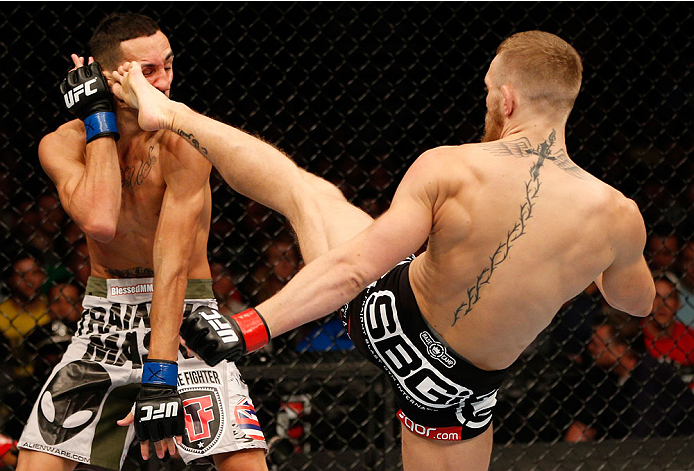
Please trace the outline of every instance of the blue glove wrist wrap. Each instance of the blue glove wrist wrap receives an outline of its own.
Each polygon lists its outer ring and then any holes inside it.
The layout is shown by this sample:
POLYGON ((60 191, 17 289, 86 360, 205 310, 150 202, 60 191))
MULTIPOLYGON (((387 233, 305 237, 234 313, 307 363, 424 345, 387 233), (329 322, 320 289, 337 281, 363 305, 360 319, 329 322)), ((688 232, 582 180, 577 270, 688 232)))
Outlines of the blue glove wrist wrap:
POLYGON ((84 123, 86 132, 86 139, 87 143, 91 142, 94 139, 103 135, 115 135, 116 141, 119 137, 115 112, 97 112, 84 119, 84 123))
POLYGON ((176 362, 171 362, 160 360, 149 360, 144 363, 142 378, 142 384, 154 384, 172 386, 177 386, 178 366, 176 362))

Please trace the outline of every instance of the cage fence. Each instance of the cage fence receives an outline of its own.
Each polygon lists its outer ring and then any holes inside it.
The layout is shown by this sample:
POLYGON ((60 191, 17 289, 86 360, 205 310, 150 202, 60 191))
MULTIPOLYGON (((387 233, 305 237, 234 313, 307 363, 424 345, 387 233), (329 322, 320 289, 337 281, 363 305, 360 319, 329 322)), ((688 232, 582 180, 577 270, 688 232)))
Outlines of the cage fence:
MULTIPOLYGON (((562 2, 436 2, 68 3, 4 3, 0 8, 0 77, 0 216, 3 281, 0 314, 0 350, 4 365, 0 374, 0 450, 4 450, 7 469, 12 469, 11 442, 17 440, 45 379, 65 349, 79 316, 89 265, 85 236, 63 211, 54 185, 39 165, 37 149, 40 138, 71 118, 61 103, 57 85, 70 67, 69 54, 86 55, 91 31, 111 11, 137 11, 157 19, 176 55, 172 97, 207 115, 239 127, 281 148, 304 168, 336 184, 349 200, 375 217, 386 209, 406 168, 422 152, 433 147, 479 141, 485 116, 483 77, 500 41, 518 31, 540 29, 560 35, 576 48, 584 60, 584 82, 567 127, 567 149, 576 163, 637 201, 648 227, 646 255, 658 284, 659 309, 670 312, 679 337, 664 340, 650 332, 647 323, 656 321, 656 309, 643 325, 611 309, 592 286, 564 306, 552 323, 514 364, 499 395, 494 419, 495 441, 491 470, 647 469, 668 470, 694 469, 693 407, 694 375, 694 187, 692 82, 694 9, 690 3, 562 2), (615 367, 601 367, 590 357, 590 345, 599 329, 605 329, 637 359, 631 375, 619 377, 615 367), (590 443, 567 441, 577 420, 592 430, 590 443)), ((268 348, 239 362, 270 448, 268 466, 278 470, 388 470, 400 468, 399 424, 386 377, 356 353, 335 315, 274 339, 268 348)), ((223 310, 235 312, 269 298, 301 268, 301 255, 284 218, 235 192, 212 170, 213 213, 208 249, 216 296, 223 310)), ((192 469, 176 458, 143 462, 134 446, 123 468, 129 470, 192 469)))

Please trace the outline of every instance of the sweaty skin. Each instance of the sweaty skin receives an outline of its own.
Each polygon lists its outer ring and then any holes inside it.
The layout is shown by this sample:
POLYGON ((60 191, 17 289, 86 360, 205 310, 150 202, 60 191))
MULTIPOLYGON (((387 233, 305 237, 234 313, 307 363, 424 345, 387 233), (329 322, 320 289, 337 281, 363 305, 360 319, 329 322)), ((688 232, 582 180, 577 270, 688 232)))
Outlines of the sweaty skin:
MULTIPOLYGON (((364 288, 428 241, 427 249, 410 265, 410 281, 423 316, 454 350, 479 368, 491 370, 507 368, 547 325, 563 303, 575 296, 594 280, 610 305, 634 315, 645 316, 650 312, 655 292, 652 278, 643 256, 646 234, 643 220, 635 203, 575 165, 566 153, 564 130, 566 115, 556 121, 527 114, 514 94, 504 92, 504 117, 495 116, 498 98, 491 73, 484 79, 490 90, 488 99, 490 142, 436 148, 424 153, 414 162, 399 185, 390 208, 371 225, 363 220, 341 233, 344 244, 327 243, 328 253, 314 257, 280 292, 257 307, 274 336, 324 316, 353 299, 364 288)), ((189 110, 185 105, 167 100, 148 86, 135 62, 114 71, 114 93, 133 107, 140 106, 139 122, 143 129, 184 129, 189 141, 227 177, 232 178, 227 156, 235 131, 189 110)), ((483 470, 489 466, 492 441, 492 427, 477 437, 457 443, 425 439, 403 428, 403 463, 406 469, 453 470, 483 470)))

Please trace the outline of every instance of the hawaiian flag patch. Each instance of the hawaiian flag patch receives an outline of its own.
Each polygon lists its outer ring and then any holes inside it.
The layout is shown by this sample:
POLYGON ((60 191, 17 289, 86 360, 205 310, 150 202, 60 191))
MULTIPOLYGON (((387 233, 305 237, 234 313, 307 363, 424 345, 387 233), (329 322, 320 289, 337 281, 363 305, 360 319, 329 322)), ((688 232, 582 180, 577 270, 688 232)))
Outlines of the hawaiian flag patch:
POLYGON ((256 415, 255 410, 249 399, 241 399, 235 407, 234 411, 236 422, 240 429, 242 429, 247 436, 256 440, 264 441, 265 439, 260 425, 256 415))

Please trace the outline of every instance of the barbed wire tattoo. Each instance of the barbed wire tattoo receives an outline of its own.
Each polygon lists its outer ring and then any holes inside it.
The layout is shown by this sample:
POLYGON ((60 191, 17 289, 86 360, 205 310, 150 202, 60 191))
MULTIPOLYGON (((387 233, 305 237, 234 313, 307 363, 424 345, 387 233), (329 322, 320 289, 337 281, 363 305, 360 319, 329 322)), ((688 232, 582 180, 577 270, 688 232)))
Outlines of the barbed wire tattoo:
MULTIPOLYGON (((507 233, 504 241, 500 242, 497 248, 490 258, 490 262, 477 277, 475 284, 467 289, 466 298, 456 310, 454 314, 453 325, 463 316, 469 314, 481 297, 480 293, 482 286, 489 283, 495 270, 508 256, 510 250, 516 240, 526 233, 526 226, 528 221, 532 216, 535 200, 538 196, 541 185, 539 178, 541 168, 546 160, 555 161, 560 158, 571 162, 562 148, 558 150, 555 157, 552 148, 556 141, 556 131, 553 129, 548 138, 534 149, 527 138, 523 138, 505 143, 496 143, 486 149, 495 155, 513 155, 521 157, 531 155, 538 156, 537 160, 529 170, 530 178, 525 183, 525 196, 524 201, 521 205, 518 219, 507 233)), ((568 172, 569 166, 559 166, 568 172)), ((580 170, 575 164, 574 167, 580 170)))

